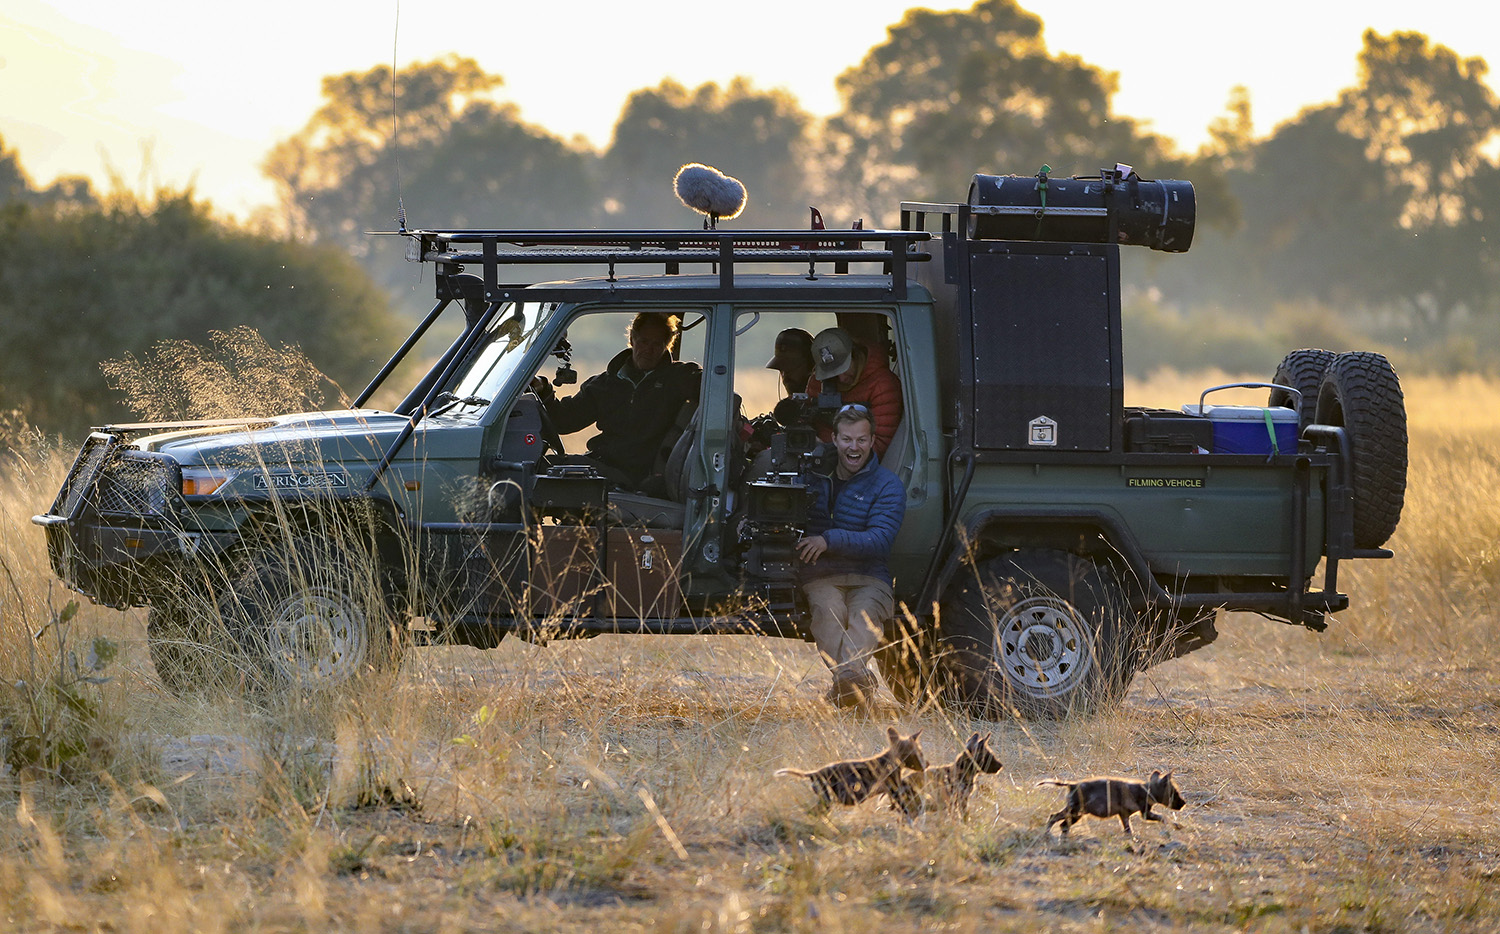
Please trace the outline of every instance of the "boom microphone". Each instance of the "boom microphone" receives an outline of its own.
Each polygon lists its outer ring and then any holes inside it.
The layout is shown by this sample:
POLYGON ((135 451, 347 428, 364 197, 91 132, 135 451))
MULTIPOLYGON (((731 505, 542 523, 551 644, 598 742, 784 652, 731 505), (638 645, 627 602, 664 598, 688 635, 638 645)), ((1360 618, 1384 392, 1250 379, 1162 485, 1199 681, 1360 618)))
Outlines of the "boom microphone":
POLYGON ((746 189, 738 179, 725 175, 715 168, 699 163, 689 163, 679 169, 674 179, 674 188, 679 199, 684 205, 706 216, 708 226, 714 226, 719 219, 733 219, 743 211, 746 203, 746 189))

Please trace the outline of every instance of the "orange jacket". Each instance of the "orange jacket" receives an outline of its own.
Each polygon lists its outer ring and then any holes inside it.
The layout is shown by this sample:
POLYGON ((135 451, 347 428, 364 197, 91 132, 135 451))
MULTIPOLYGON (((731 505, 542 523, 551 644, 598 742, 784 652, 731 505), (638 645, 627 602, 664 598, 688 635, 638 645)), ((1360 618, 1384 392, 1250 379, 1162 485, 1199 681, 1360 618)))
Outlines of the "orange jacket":
MULTIPOLYGON (((903 416, 903 403, 901 386, 898 377, 884 362, 871 353, 857 382, 850 388, 841 392, 842 404, 863 404, 870 410, 875 422, 874 450, 879 457, 884 455, 903 416)), ((822 382, 811 376, 807 390, 808 394, 815 399, 823 391, 822 382)), ((820 429, 821 440, 827 441, 832 439, 832 429, 820 429)))

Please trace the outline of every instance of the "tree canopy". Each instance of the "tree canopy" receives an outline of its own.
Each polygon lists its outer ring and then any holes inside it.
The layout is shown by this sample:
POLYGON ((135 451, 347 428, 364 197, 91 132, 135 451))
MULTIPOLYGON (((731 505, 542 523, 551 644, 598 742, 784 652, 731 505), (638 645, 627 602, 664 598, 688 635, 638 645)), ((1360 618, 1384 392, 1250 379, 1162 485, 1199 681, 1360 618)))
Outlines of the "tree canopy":
POLYGON ((811 195, 808 152, 813 119, 788 92, 758 90, 748 81, 738 77, 726 87, 710 82, 691 90, 672 80, 633 93, 626 102, 602 162, 601 188, 612 218, 635 227, 692 227, 698 219, 674 197, 671 182, 679 167, 690 162, 708 163, 741 180, 747 189, 747 208, 737 223, 749 227, 806 226, 811 195))
MULTIPOLYGON (((162 340, 199 342, 250 324, 272 348, 299 344, 315 364, 347 386, 367 375, 392 331, 386 296, 418 282, 420 273, 400 260, 404 243, 363 233, 394 228, 400 198, 410 227, 693 227, 699 220, 672 197, 671 176, 687 161, 707 162, 745 182, 750 202, 735 226, 804 226, 810 204, 832 223, 892 224, 900 200, 962 200, 974 172, 1031 174, 1047 163, 1057 175, 1086 174, 1125 161, 1149 177, 1188 178, 1198 191, 1199 224, 1192 255, 1184 260, 1145 256, 1128 278, 1146 275, 1170 304, 1208 309, 1219 332, 1258 333, 1272 319, 1281 334, 1374 333, 1371 319, 1420 337, 1415 321, 1457 328, 1481 315, 1500 329, 1500 253, 1493 244, 1500 211, 1500 107, 1483 60, 1463 57, 1420 34, 1365 32, 1356 83, 1261 136, 1255 135, 1250 92, 1238 87, 1200 150, 1190 156, 1112 107, 1117 77, 1075 56, 1048 51, 1041 19, 1012 0, 981 0, 965 11, 911 10, 837 80, 842 108, 827 119, 814 118, 786 90, 757 88, 748 78, 688 87, 670 79, 630 94, 602 151, 534 125, 500 95, 503 79, 456 55, 393 70, 384 65, 323 79, 323 103, 300 130, 270 150, 262 166, 278 189, 285 234, 264 236, 215 218, 188 193, 100 197, 79 177, 36 186, 0 139, 0 308, 9 330, 0 348, 0 410, 23 404, 37 423, 62 431, 114 416, 99 361, 124 359, 138 375, 167 359, 148 350, 162 340), (1359 326, 1343 323, 1357 310, 1369 313, 1359 326)), ((1153 311, 1151 334, 1202 344, 1175 308, 1153 311)))
POLYGON ((520 119, 518 107, 492 98, 503 79, 484 72, 472 59, 449 57, 400 69, 393 86, 389 65, 323 79, 324 104, 298 133, 274 146, 262 166, 277 185, 288 227, 298 235, 320 240, 367 261, 367 270, 390 287, 408 276, 400 260, 404 245, 365 236, 364 231, 397 229, 398 198, 405 205, 409 227, 527 227, 587 226, 598 216, 598 199, 593 196, 590 153, 520 119))
POLYGON ((1181 271, 1183 294, 1200 299, 1242 296, 1263 303, 1304 297, 1344 308, 1396 306, 1439 318, 1460 309, 1500 311, 1500 270, 1496 264, 1492 233, 1500 213, 1500 171, 1493 152, 1500 135, 1500 111, 1481 59, 1466 59, 1416 33, 1365 32, 1357 82, 1331 102, 1310 107, 1261 140, 1238 137, 1219 151, 1228 168, 1228 182, 1243 211, 1243 227, 1231 237, 1206 236, 1195 249, 1198 262, 1212 273, 1181 271))
POLYGON ((1151 177, 1191 177, 1200 190, 1199 198, 1224 206, 1214 168, 1176 155, 1167 141, 1144 130, 1135 120, 1114 114, 1111 103, 1118 77, 1071 55, 1048 53, 1041 19, 1010 0, 982 0, 968 10, 939 11, 914 9, 888 31, 888 38, 837 79, 843 107, 828 123, 824 143, 833 188, 862 201, 862 207, 890 221, 900 200, 950 201, 965 198, 968 180, 974 173, 1031 174, 1047 163, 1060 175, 1087 175, 1124 161, 1151 177))
POLYGON ((61 178, 45 188, 36 188, 21 164, 17 153, 7 148, 3 137, 0 137, 0 205, 16 203, 37 204, 52 204, 67 203, 88 205, 95 203, 95 196, 90 182, 82 176, 69 176, 61 178))

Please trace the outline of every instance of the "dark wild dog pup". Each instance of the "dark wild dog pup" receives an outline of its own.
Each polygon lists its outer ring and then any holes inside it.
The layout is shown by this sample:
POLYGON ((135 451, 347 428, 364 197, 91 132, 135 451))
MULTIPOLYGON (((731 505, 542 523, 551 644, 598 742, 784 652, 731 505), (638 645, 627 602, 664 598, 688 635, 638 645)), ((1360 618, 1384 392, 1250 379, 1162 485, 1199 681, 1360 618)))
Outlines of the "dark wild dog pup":
POLYGON ((919 743, 920 730, 904 738, 892 726, 887 732, 889 743, 888 748, 880 754, 866 758, 834 762, 812 771, 805 771, 789 768, 780 769, 775 774, 809 778, 825 809, 833 801, 850 806, 858 804, 875 795, 888 793, 897 803, 910 800, 915 792, 901 776, 903 767, 921 772, 926 765, 919 743))
POLYGON ((1067 835, 1071 826, 1085 814, 1100 818, 1118 816, 1126 833, 1131 832, 1130 816, 1138 811, 1147 821, 1162 821, 1162 817, 1152 813, 1151 808, 1156 803, 1177 811, 1184 807, 1185 801, 1172 778, 1172 771, 1154 770, 1147 782, 1111 777, 1093 778, 1076 782, 1045 780, 1036 785, 1058 785, 1069 789, 1064 808, 1050 816, 1044 833, 1049 832, 1054 823, 1062 822, 1062 834, 1067 835))
POLYGON ((976 730, 967 741, 964 748, 951 764, 928 767, 921 776, 922 789, 936 801, 941 802, 948 813, 959 813, 964 821, 968 821, 968 803, 978 774, 994 774, 1003 770, 1003 764, 988 747, 989 734, 982 738, 976 730))

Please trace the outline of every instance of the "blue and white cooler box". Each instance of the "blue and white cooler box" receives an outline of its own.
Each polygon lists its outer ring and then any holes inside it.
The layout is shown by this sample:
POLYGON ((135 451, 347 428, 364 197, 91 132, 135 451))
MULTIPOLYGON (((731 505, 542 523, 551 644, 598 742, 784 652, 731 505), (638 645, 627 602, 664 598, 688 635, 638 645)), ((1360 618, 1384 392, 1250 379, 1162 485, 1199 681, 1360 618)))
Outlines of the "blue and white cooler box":
POLYGON ((1213 453, 1270 455, 1295 453, 1298 445, 1298 412, 1292 408, 1237 405, 1186 404, 1182 408, 1185 414, 1203 416, 1211 420, 1213 431, 1213 453))

